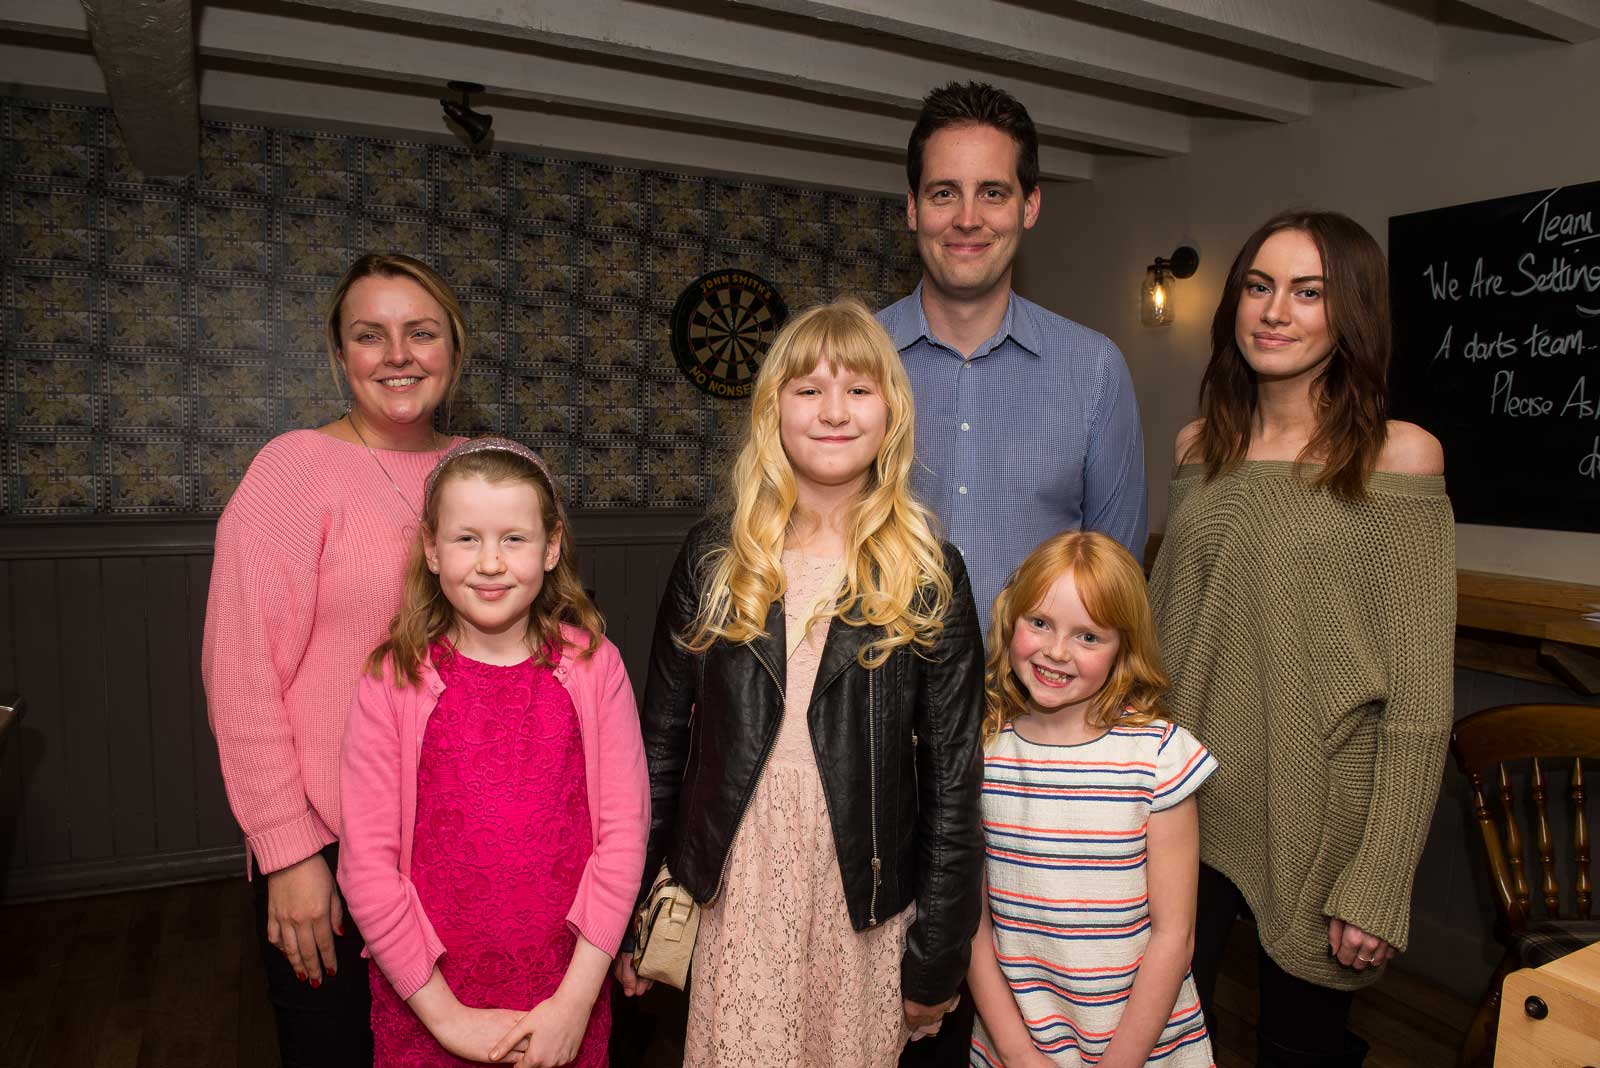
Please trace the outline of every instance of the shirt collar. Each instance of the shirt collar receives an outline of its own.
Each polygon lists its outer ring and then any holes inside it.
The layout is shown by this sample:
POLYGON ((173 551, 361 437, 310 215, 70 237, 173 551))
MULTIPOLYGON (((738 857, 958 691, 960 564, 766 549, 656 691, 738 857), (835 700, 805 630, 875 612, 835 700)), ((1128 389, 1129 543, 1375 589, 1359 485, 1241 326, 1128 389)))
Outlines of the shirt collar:
MULTIPOLYGON (((1038 357, 1044 352, 1038 325, 1029 307, 1013 291, 1008 294, 1007 310, 997 333, 974 352, 973 358, 985 355, 1009 338, 1031 355, 1038 357)), ((925 339, 948 348, 947 344, 936 337, 929 326, 921 298, 923 284, 920 280, 911 295, 902 302, 900 311, 887 326, 889 334, 897 349, 903 351, 918 340, 925 339)))

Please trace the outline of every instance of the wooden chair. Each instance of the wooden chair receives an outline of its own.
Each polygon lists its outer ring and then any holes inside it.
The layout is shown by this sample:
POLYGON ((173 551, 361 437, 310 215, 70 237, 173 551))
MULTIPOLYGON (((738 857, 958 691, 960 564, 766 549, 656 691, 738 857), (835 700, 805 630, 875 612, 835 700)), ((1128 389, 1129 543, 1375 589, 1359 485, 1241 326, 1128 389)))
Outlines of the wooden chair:
POLYGON ((1470 783, 1473 814, 1483 837, 1497 910, 1496 938, 1507 948, 1468 1029, 1457 1064, 1463 1068, 1487 1067, 1492 1059, 1502 983, 1507 974, 1520 968, 1539 966, 1600 939, 1600 922, 1591 919, 1592 891, 1583 758, 1600 759, 1600 706, 1519 704, 1478 711, 1457 722, 1450 745, 1457 766, 1470 783), (1574 871, 1573 912, 1563 913, 1547 802, 1553 790, 1542 761, 1570 763, 1571 845, 1574 871), (1527 840, 1517 814, 1517 803, 1505 761, 1531 759, 1529 787, 1534 807, 1534 843, 1538 857, 1538 872, 1531 877, 1523 854, 1527 840), (1504 824, 1503 836, 1490 809, 1489 796, 1497 794, 1504 824), (1536 919, 1530 878, 1536 878, 1544 916, 1536 919))

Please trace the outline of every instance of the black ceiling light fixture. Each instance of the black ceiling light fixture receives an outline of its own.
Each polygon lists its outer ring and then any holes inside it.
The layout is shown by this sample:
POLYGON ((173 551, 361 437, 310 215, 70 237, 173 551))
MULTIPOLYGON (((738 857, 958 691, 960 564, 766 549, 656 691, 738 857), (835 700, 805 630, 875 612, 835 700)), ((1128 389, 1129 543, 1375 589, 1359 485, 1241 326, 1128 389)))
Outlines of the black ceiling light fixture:
POLYGON ((462 81, 448 81, 447 87, 462 94, 459 102, 441 98, 440 103, 447 119, 459 126, 473 145, 481 144, 489 134, 493 123, 493 116, 470 109, 468 97, 472 94, 485 92, 485 87, 478 83, 462 81))

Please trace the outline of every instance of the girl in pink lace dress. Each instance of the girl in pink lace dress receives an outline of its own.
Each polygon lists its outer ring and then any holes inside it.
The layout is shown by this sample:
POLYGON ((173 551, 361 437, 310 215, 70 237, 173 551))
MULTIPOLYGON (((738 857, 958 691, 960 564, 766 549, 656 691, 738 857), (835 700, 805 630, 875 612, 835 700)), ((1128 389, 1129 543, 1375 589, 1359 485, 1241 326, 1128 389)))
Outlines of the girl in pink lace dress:
MULTIPOLYGON (((915 420, 906 372, 888 335, 861 303, 847 300, 808 309, 785 324, 762 361, 751 396, 749 433, 733 467, 731 506, 691 530, 662 597, 643 714, 654 788, 649 871, 661 865, 703 906, 690 974, 684 1068, 892 1068, 907 1041, 933 1033, 954 1003, 978 919, 982 840, 977 818, 982 656, 970 585, 956 549, 941 544, 911 489, 915 420)), ((624 956, 617 971, 627 995, 647 988, 624 956)))
POLYGON ((349 907, 369 938, 376 1065, 430 1068, 496 1060, 538 1068, 606 1065, 610 1020, 605 975, 625 929, 641 873, 649 802, 637 716, 626 674, 578 577, 553 479, 535 453, 505 439, 486 438, 460 445, 439 462, 426 487, 420 539, 389 639, 373 653, 346 725, 340 798, 348 822, 338 877, 349 907))

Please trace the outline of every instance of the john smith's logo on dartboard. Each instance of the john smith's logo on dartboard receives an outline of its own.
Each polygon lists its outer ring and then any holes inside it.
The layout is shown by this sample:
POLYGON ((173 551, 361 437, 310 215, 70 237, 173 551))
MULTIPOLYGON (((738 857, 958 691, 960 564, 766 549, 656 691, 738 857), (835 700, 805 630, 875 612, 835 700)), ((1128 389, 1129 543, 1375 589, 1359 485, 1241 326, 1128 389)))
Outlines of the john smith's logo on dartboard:
POLYGON ((671 322, 672 348, 680 370, 698 387, 716 397, 739 398, 750 396, 761 359, 787 315, 787 307, 773 284, 746 270, 726 269, 705 274, 690 284, 677 299, 671 322))

